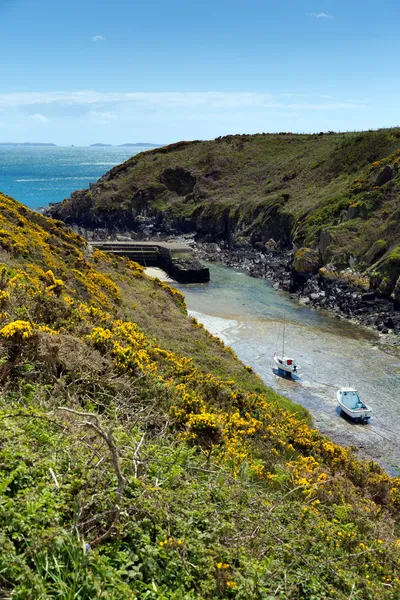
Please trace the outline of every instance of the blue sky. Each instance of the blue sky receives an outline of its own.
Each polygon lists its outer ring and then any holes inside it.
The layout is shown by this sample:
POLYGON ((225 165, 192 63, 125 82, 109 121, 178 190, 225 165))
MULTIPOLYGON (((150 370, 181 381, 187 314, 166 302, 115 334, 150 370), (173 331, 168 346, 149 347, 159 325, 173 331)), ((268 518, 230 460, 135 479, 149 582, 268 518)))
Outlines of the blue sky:
POLYGON ((99 141, 108 143, 141 142, 168 143, 182 139, 209 138, 232 133, 369 129, 399 124, 400 79, 398 73, 400 12, 397 0, 241 0, 0 0, 0 141, 48 141, 59 144, 85 145, 99 141))

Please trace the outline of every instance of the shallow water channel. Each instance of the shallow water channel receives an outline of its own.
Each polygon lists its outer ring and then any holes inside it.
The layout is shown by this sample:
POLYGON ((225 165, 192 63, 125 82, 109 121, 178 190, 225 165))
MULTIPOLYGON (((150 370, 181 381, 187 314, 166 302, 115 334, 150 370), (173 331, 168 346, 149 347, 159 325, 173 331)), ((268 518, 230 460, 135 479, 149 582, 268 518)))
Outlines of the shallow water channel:
POLYGON ((185 295, 188 311, 212 333, 218 336, 235 351, 239 358, 254 369, 268 386, 308 408, 318 429, 340 444, 358 446, 360 456, 377 460, 393 474, 400 474, 400 359, 385 352, 380 348, 378 335, 366 329, 309 307, 302 306, 285 293, 276 290, 265 280, 252 278, 246 274, 221 265, 209 264, 211 279, 210 284, 176 285, 185 295), (364 401, 373 409, 369 424, 353 423, 341 415, 336 399, 336 390, 343 385, 355 387, 364 401), (282 348, 282 321, 285 321, 285 353, 294 358, 299 366, 298 378, 291 380, 280 377, 274 368, 273 355, 282 348))

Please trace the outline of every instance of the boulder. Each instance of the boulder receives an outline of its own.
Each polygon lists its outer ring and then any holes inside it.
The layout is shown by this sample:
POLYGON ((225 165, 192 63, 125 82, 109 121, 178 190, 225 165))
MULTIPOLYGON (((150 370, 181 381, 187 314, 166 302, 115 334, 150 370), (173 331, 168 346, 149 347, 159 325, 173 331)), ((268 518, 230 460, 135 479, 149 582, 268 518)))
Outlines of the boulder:
POLYGON ((366 292, 361 295, 361 300, 364 302, 370 302, 375 300, 376 299, 376 295, 374 291, 368 291, 370 292, 366 292))
POLYGON ((324 263, 328 261, 332 253, 329 248, 334 244, 334 239, 331 233, 327 228, 321 231, 319 243, 319 250, 322 260, 324 263))
POLYGON ((333 264, 329 263, 319 269, 318 272, 319 276, 323 278, 332 279, 336 279, 337 275, 337 269, 333 264))
POLYGON ((293 264, 293 270, 295 277, 299 277, 307 279, 311 275, 317 273, 320 265, 320 261, 319 254, 316 250, 310 248, 304 247, 299 249, 296 253, 294 257, 293 264))
POLYGON ((269 239, 269 240, 265 242, 265 249, 270 252, 274 253, 279 252, 280 248, 279 244, 272 238, 269 239))
POLYGON ((360 218, 365 220, 368 219, 368 210, 367 205, 363 202, 361 202, 358 207, 359 209, 359 216, 360 218))
POLYGON ((355 219, 360 216, 360 210, 358 205, 350 205, 347 212, 347 220, 351 220, 355 219))
POLYGON ((390 282, 387 278, 383 277, 378 286, 378 290, 381 294, 386 295, 390 294, 391 290, 390 282))
POLYGON ((381 186, 393 179, 395 175, 395 171, 394 170, 390 165, 386 165, 384 168, 378 175, 375 182, 377 186, 381 186))

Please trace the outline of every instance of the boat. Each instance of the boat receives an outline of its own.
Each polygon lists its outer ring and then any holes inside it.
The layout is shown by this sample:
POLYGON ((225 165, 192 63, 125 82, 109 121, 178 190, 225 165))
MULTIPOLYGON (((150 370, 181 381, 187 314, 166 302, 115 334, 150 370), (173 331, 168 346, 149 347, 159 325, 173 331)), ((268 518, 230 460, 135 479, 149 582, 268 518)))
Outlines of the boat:
POLYGON ((287 374, 291 375, 297 372, 297 366, 293 358, 285 356, 285 323, 283 323, 283 335, 282 350, 282 354, 280 355, 276 353, 274 355, 274 361, 277 366, 280 373, 285 375, 287 374))
POLYGON ((355 420, 360 420, 367 421, 371 415, 371 410, 360 398, 356 389, 348 387, 342 387, 337 392, 337 400, 341 409, 346 415, 355 420))

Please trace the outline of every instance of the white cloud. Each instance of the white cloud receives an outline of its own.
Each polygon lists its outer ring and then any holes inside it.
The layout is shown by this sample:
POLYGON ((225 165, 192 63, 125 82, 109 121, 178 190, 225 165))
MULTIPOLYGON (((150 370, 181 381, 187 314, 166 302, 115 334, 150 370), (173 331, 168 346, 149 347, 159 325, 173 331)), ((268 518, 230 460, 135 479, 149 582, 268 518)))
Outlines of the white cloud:
MULTIPOLYGON (((335 99, 321 98, 320 96, 310 97, 311 101, 305 101, 305 96, 292 94, 274 95, 269 93, 249 92, 132 92, 123 93, 113 92, 80 91, 71 92, 54 91, 44 92, 0 93, 0 108, 19 108, 26 109, 34 106, 38 111, 42 108, 50 110, 51 106, 56 106, 61 110, 80 106, 83 112, 93 112, 97 118, 113 120, 113 113, 107 111, 108 107, 113 109, 119 105, 127 105, 148 110, 177 108, 184 109, 204 108, 208 110, 213 109, 282 109, 309 110, 327 110, 360 108, 366 105, 360 102, 352 102, 335 99)), ((38 113, 32 117, 43 122, 44 116, 38 113)))
POLYGON ((313 12, 308 15, 319 19, 333 19, 333 16, 330 15, 322 12, 319 13, 313 12))
POLYGON ((48 119, 43 115, 39 113, 38 113, 31 115, 31 119, 32 119, 38 122, 43 123, 48 123, 48 119))
POLYGON ((92 41, 95 42, 101 41, 105 41, 105 38, 101 35, 96 35, 92 37, 92 41))

